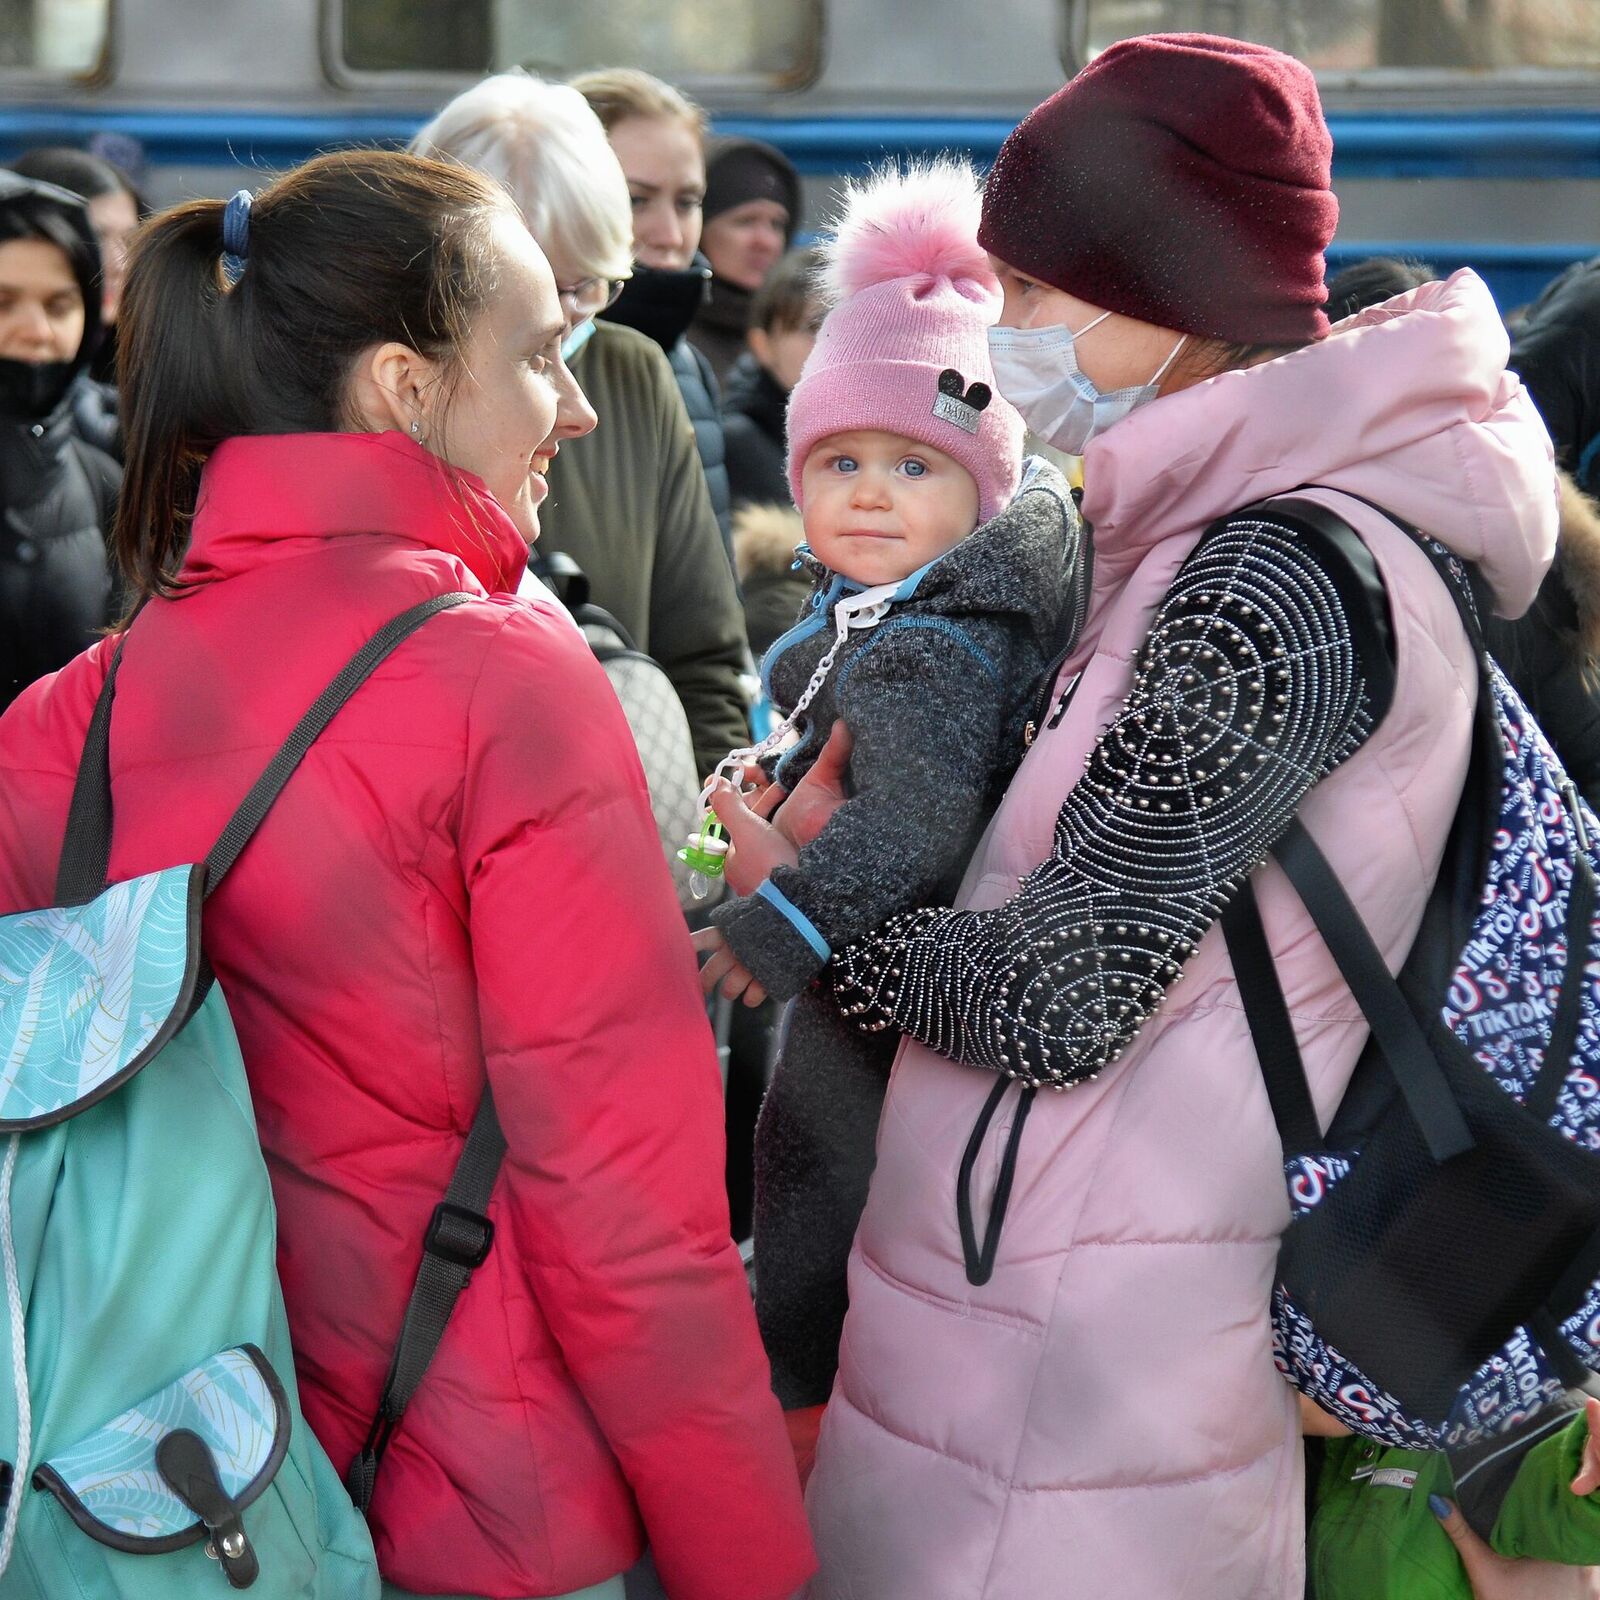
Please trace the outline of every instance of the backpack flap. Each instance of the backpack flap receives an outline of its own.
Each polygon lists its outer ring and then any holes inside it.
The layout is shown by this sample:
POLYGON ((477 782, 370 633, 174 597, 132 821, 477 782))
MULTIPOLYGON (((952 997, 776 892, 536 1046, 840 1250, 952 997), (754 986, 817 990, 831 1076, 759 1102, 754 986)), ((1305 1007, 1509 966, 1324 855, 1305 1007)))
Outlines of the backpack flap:
POLYGON ((8 1056, 0 1074, 0 1135, 23 1132, 63 1121, 114 1093, 157 1054, 191 1015, 203 985, 200 932, 203 874, 196 866, 180 866, 112 885, 84 904, 0 916, 0 1031, 8 1056))
POLYGON ((247 1345, 219 1353, 113 1419, 71 1448, 57 1453, 34 1473, 34 1487, 54 1495, 78 1527, 100 1543, 131 1554, 161 1554, 206 1540, 232 1586, 248 1588, 260 1571, 243 1514, 268 1488, 288 1452, 291 1413, 281 1383, 259 1348, 247 1345))

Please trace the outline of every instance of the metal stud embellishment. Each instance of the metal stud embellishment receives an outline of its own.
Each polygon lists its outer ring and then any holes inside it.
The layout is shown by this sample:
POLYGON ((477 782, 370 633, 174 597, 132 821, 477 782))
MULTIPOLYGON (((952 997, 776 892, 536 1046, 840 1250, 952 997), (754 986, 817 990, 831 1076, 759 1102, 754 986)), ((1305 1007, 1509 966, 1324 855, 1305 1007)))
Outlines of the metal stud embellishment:
POLYGON ((1125 704, 1102 733, 1056 820, 1054 849, 1007 903, 987 911, 930 908, 903 915, 834 957, 834 995, 858 1027, 907 1031, 941 1053, 1040 1087, 1062 1090, 1091 1080, 1118 1057, 1182 975, 1184 965, 1308 789, 1361 745, 1372 727, 1367 692, 1338 593, 1321 565, 1292 536, 1270 525, 1234 522, 1197 548, 1158 610, 1125 704))
POLYGON ((992 388, 980 381, 967 386, 960 372, 952 368, 943 370, 938 381, 938 393, 932 408, 933 415, 952 424, 968 434, 976 435, 979 429, 981 413, 992 401, 992 388))

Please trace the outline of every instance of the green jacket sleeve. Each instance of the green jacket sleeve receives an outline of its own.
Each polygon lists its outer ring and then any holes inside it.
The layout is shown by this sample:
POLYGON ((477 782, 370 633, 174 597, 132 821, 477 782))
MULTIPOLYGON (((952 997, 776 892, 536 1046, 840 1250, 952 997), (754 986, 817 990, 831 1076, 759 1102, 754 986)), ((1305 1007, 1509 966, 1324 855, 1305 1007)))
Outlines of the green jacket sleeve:
POLYGON ((658 531, 649 602, 649 650, 673 682, 689 721, 699 771, 704 776, 733 749, 750 743, 747 701, 740 679, 747 657, 743 618, 735 582, 710 500, 687 411, 664 355, 651 364, 652 412, 659 435, 658 531))
POLYGON ((1572 1494, 1569 1485, 1579 1469, 1587 1433, 1586 1417, 1580 1410, 1570 1424, 1529 1450, 1505 1498, 1490 1542, 1499 1554, 1509 1557, 1525 1557, 1573 1565, 1600 1565, 1600 1493, 1582 1497, 1572 1494))

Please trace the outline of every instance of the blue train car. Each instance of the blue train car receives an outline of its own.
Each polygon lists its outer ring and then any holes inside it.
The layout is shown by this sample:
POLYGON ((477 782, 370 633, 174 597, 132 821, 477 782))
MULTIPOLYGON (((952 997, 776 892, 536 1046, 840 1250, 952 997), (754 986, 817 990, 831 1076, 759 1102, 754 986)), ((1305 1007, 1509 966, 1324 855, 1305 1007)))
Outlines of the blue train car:
POLYGON ((797 160, 818 214, 832 178, 880 158, 949 147, 989 160, 1016 119, 1110 41, 1143 31, 1193 29, 1236 33, 1292 50, 1317 70, 1336 141, 1335 178, 1343 209, 1334 265, 1375 252, 1416 254, 1445 270, 1469 262, 1486 275, 1506 308, 1527 300, 1561 267, 1600 251, 1600 4, 1595 0, 986 0, 981 8, 965 0, 0 0, 0 158, 42 141, 80 143, 96 132, 122 131, 143 143, 153 199, 222 191, 323 149, 355 142, 400 142, 438 105, 485 70, 517 64, 553 75, 623 61, 677 81, 710 109, 718 127, 772 140, 797 160))

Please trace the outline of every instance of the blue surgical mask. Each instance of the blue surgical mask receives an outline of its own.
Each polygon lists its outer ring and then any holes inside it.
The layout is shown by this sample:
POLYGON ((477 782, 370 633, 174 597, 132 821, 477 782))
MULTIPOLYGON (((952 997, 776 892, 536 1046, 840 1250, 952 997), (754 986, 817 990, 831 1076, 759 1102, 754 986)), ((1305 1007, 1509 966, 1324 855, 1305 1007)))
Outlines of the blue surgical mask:
POLYGON ((1160 382, 1188 339, 1184 334, 1148 382, 1102 395, 1080 367, 1075 342, 1112 315, 1108 310, 1075 333, 1061 325, 1035 329, 989 328, 988 341, 998 391, 1020 414, 1031 431, 1051 446, 1071 455, 1081 455, 1089 443, 1136 408, 1157 397, 1160 382))

